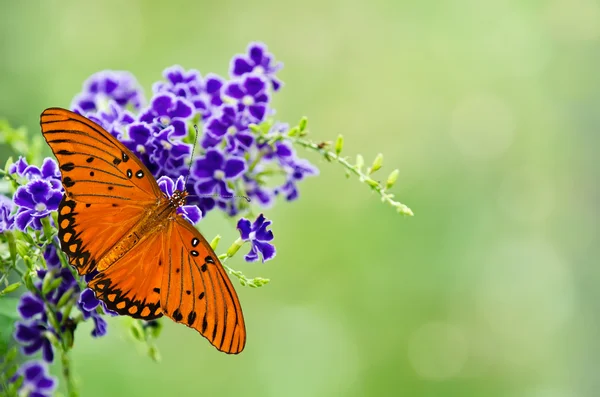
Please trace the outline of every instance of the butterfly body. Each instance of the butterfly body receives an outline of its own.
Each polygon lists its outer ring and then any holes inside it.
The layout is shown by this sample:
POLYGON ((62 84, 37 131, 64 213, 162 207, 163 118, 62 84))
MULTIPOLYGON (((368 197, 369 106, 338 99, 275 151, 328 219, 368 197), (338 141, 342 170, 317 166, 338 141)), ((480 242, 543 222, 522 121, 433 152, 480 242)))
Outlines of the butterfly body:
POLYGON ((64 109, 50 108, 41 114, 41 127, 45 138, 58 160, 65 193, 58 210, 58 228, 61 247, 68 256, 70 264, 82 275, 95 275, 87 285, 112 311, 149 321, 165 315, 198 331, 219 350, 228 353, 238 353, 243 350, 246 338, 244 321, 238 297, 220 261, 204 237, 176 210, 186 202, 187 192, 178 190, 169 197, 161 191, 155 179, 145 165, 121 143, 104 129, 87 118, 64 109))
POLYGON ((96 270, 102 271, 108 268, 124 256, 147 236, 152 235, 168 227, 168 223, 176 220, 176 209, 186 204, 187 191, 175 191, 171 197, 163 196, 158 200, 153 208, 148 208, 144 215, 132 229, 128 231, 121 241, 116 244, 108 251, 102 254, 96 265, 96 270))

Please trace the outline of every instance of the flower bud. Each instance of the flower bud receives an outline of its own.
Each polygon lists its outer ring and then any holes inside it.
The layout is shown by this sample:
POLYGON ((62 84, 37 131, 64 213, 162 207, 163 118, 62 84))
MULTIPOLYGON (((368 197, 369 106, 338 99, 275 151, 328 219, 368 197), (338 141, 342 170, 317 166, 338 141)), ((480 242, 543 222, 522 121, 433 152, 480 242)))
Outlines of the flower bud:
POLYGON ((397 180, 399 175, 399 171, 398 169, 394 169, 389 175, 386 182, 386 189, 388 189, 392 187, 397 180))
POLYGON ((382 166, 383 159, 383 155, 380 153, 379 153, 374 160, 374 161, 368 173, 370 174, 380 169, 382 166))
POLYGON ((219 242, 220 242, 221 238, 221 236, 220 235, 216 235, 210 243, 210 245, 214 252, 216 250, 219 242))
POLYGON ((301 132, 305 130, 307 126, 307 117, 305 116, 303 117, 302 117, 299 123, 298 127, 301 132))
POLYGON ((343 148, 343 144, 344 142, 343 137, 340 133, 337 138, 335 144, 335 152, 338 156, 340 154, 343 148))
POLYGON ((357 153, 356 159, 356 163, 355 168, 356 166, 357 170, 361 171, 363 166, 364 166, 364 159, 362 155, 358 154, 357 153))
POLYGON ((12 292, 18 289, 21 285, 20 281, 9 285, 0 292, 0 296, 2 296, 12 292))

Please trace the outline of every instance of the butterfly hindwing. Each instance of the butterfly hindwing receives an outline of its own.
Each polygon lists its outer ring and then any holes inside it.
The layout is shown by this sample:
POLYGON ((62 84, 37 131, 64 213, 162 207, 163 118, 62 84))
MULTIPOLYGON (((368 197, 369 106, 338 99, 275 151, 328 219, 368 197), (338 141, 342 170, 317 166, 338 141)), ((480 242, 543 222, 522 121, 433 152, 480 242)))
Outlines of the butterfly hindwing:
POLYGON ((109 309, 123 315, 127 315, 146 320, 154 319, 162 316, 162 311, 160 303, 160 288, 164 266, 161 259, 164 248, 168 245, 167 234, 157 232, 147 236, 139 242, 125 255, 105 270, 96 275, 88 285, 96 294, 97 298, 103 300, 109 309))
POLYGON ((168 246, 163 252, 165 261, 161 290, 161 303, 164 314, 176 321, 195 329, 210 341, 218 350, 228 353, 237 354, 243 350, 246 338, 245 326, 242 311, 237 295, 229 278, 219 260, 209 244, 191 224, 178 215, 173 223, 168 246))

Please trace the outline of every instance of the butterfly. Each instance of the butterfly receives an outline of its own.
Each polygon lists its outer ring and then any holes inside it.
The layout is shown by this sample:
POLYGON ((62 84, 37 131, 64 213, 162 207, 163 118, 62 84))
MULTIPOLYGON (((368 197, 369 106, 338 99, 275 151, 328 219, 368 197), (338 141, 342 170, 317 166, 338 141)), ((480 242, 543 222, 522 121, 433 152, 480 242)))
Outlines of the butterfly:
POLYGON ((58 161, 65 193, 58 209, 58 235, 62 249, 68 257, 70 264, 82 275, 95 275, 87 284, 111 311, 145 320, 151 320, 165 315, 198 331, 222 352, 236 354, 244 349, 246 338, 245 324, 239 299, 225 270, 208 242, 193 225, 177 213, 177 208, 185 204, 188 192, 176 190, 170 198, 161 191, 157 182, 145 165, 126 147, 102 127, 83 116, 62 108, 48 108, 41 114, 40 122, 43 135, 58 161))

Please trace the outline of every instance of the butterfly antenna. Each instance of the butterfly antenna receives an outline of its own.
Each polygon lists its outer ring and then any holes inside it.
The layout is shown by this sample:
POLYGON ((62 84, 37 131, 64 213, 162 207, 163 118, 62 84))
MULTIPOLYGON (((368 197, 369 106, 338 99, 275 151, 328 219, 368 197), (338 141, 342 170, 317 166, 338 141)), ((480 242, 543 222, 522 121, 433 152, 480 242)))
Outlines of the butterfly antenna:
POLYGON ((195 136, 193 147, 191 155, 190 162, 188 170, 188 173, 185 179, 184 185, 184 189, 186 185, 187 187, 187 182, 189 177, 191 173, 191 170, 193 163, 194 154, 197 143, 199 132, 196 124, 194 124, 194 128, 196 133, 195 136))
POLYGON ((196 197, 200 198, 205 197, 212 197, 231 198, 242 198, 246 200, 247 202, 251 202, 251 200, 248 196, 242 195, 231 195, 211 194, 206 194, 204 195, 188 195, 188 197, 196 197))

